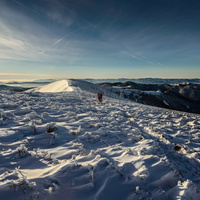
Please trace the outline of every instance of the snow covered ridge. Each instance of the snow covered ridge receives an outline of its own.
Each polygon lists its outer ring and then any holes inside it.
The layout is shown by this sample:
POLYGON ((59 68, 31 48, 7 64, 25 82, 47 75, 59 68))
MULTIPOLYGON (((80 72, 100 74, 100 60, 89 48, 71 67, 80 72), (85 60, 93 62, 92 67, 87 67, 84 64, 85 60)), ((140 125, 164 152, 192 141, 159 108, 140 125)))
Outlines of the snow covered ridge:
POLYGON ((27 91, 28 92, 60 92, 73 91, 73 89, 70 85, 70 82, 66 80, 60 80, 62 81, 57 81, 46 85, 35 88, 27 91))
POLYGON ((115 93, 110 91, 109 89, 86 81, 74 79, 69 79, 65 80, 60 80, 49 84, 31 89, 26 91, 26 92, 31 93, 38 93, 36 92, 43 93, 57 93, 61 92, 64 93, 68 92, 66 93, 72 92, 77 94, 75 95, 80 95, 81 93, 85 93, 90 92, 88 93, 93 93, 96 95, 101 92, 103 95, 104 96, 115 98, 119 98, 118 94, 115 93))
POLYGON ((40 92, 49 93, 54 92, 52 93, 59 92, 66 92, 77 91, 84 90, 92 92, 96 92, 104 90, 102 88, 102 87, 96 85, 89 82, 83 81, 81 80, 69 79, 67 80, 60 80, 49 84, 32 89, 27 91, 28 92, 40 92))
MULTIPOLYGON (((80 85, 76 80, 73 84, 68 82, 68 87, 73 87, 73 91, 64 92, 38 93, 30 92, 26 93, 0 92, 0 199, 4 200, 41 200, 45 199, 52 200, 89 200, 108 200, 112 199, 123 200, 155 199, 170 200, 185 199, 200 200, 200 115, 180 112, 142 105, 137 103, 122 100, 120 104, 118 99, 103 96, 103 103, 98 103, 96 93, 84 92, 75 92, 81 87, 88 89, 84 84, 80 85)), ((94 85, 93 91, 98 88, 94 85)))

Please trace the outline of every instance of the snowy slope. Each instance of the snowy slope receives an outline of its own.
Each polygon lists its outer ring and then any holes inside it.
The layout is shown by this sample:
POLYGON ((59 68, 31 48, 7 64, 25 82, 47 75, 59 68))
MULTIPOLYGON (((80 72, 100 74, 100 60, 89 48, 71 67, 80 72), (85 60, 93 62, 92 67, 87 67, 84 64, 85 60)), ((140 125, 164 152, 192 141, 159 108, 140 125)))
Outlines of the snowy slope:
POLYGON ((38 87, 34 89, 28 90, 31 92, 44 92, 42 93, 47 92, 60 92, 69 91, 73 91, 73 89, 69 84, 67 80, 60 80, 62 81, 58 81, 42 86, 38 87))
POLYGON ((97 90, 96 86, 72 80, 66 82, 62 81, 49 85, 28 93, 18 93, 0 92, 0 198, 10 200, 32 199, 51 200, 59 199, 80 200, 106 200, 115 199, 119 200, 160 199, 165 200, 172 199, 191 199, 196 200, 200 199, 200 136, 199 132, 200 124, 200 115, 192 114, 152 107, 122 100, 120 106, 118 99, 111 98, 104 96, 102 104, 98 102, 96 96, 97 90), (96 93, 85 92, 90 90, 96 93))
POLYGON ((65 92, 76 91, 74 92, 85 91, 94 92, 96 93, 101 91, 105 91, 105 89, 97 85, 93 84, 92 83, 80 80, 72 79, 68 79, 70 80, 60 80, 46 85, 34 88, 35 89, 28 90, 28 92, 36 92, 49 93, 54 92, 52 93, 59 92, 65 92))

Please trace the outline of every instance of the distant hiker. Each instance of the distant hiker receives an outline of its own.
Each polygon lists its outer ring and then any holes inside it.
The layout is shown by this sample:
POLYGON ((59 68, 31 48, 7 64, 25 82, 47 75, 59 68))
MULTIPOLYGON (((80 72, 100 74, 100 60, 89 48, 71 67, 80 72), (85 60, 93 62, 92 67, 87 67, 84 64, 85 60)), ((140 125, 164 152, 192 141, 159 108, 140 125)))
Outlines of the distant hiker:
POLYGON ((98 93, 98 98, 99 102, 102 102, 102 95, 103 97, 102 93, 98 93))

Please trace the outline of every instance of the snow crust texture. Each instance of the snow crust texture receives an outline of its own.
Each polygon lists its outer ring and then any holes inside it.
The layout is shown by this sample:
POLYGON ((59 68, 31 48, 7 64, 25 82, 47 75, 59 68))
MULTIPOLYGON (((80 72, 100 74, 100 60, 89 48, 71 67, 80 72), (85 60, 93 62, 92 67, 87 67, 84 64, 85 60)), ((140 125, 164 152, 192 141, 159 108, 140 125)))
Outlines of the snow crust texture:
POLYGON ((94 85, 85 83, 80 86, 80 82, 73 81, 63 81, 58 84, 53 83, 34 90, 28 93, 22 93, 0 92, 0 199, 15 200, 27 199, 70 200, 106 200, 115 199, 119 200, 160 199, 164 200, 175 199, 189 199, 196 200, 200 199, 200 131, 200 115, 192 114, 147 106, 123 100, 119 103, 119 99, 107 97, 113 94, 103 95, 103 103, 97 102, 97 92, 101 89, 94 85), (87 88, 90 92, 86 92, 87 88))

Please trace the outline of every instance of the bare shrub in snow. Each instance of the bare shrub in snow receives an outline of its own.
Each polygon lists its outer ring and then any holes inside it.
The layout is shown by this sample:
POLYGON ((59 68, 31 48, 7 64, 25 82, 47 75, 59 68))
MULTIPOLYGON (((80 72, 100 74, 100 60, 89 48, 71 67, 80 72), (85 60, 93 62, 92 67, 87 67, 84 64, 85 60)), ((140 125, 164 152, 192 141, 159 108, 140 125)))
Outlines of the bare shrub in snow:
POLYGON ((56 127, 55 123, 49 123, 46 128, 48 133, 51 133, 59 129, 56 127))
POLYGON ((27 179, 20 170, 20 167, 16 168, 12 172, 8 172, 4 175, 11 178, 13 178, 7 183, 10 188, 14 191, 18 191, 20 188, 24 192, 28 189, 34 188, 36 185, 36 183, 34 182, 29 182, 27 179))
POLYGON ((47 129, 47 133, 48 133, 52 136, 49 141, 48 144, 51 145, 55 143, 55 141, 57 134, 54 133, 54 131, 58 130, 58 129, 55 124, 56 123, 49 123, 46 128, 47 129))
POLYGON ((17 156, 24 157, 31 155, 30 154, 28 151, 27 147, 23 144, 21 144, 19 148, 18 146, 16 150, 17 152, 17 156))
POLYGON ((39 158, 43 158, 42 159, 51 161, 53 164, 57 164, 60 162, 58 160, 53 157, 53 155, 48 153, 47 151, 41 150, 38 148, 39 149, 34 149, 34 153, 32 153, 32 156, 35 156, 39 158))
POLYGON ((17 191, 18 189, 22 189, 24 191, 30 188, 34 188, 36 185, 36 183, 34 182, 29 182, 26 178, 22 178, 22 179, 15 180, 10 183, 9 186, 11 189, 12 190, 17 191))
POLYGON ((81 156, 86 156, 87 154, 87 153, 83 146, 80 146, 78 152, 81 156))

